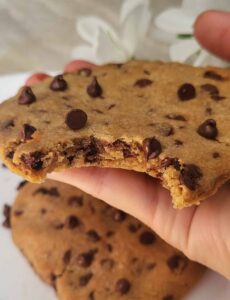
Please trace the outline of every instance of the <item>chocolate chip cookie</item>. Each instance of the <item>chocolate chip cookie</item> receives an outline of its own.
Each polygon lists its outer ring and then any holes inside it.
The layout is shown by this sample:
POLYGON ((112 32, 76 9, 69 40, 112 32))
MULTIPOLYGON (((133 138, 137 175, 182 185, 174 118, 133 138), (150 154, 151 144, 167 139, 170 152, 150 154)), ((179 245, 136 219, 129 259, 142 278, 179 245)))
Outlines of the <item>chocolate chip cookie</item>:
POLYGON ((229 88, 230 78, 230 70, 211 67, 197 68, 183 64, 140 61, 131 61, 123 65, 109 65, 97 67, 92 70, 84 69, 72 74, 59 75, 33 87, 23 87, 16 96, 0 105, 0 156, 8 168, 33 182, 42 182, 48 173, 78 166, 97 166, 129 169, 147 173, 160 179, 162 183, 172 194, 174 206, 180 208, 194 204, 199 204, 201 200, 213 194, 230 176, 230 92, 229 88))
POLYGON ((30 262, 36 272, 43 280, 56 288, 59 298, 63 300, 109 300, 128 299, 132 300, 139 299, 148 300, 179 299, 188 292, 201 277, 204 270, 202 266, 190 261, 181 253, 168 245, 157 236, 148 228, 137 220, 121 211, 113 208, 73 187, 52 181, 48 181, 40 186, 28 183, 21 188, 18 196, 11 210, 11 221, 13 240, 30 262))

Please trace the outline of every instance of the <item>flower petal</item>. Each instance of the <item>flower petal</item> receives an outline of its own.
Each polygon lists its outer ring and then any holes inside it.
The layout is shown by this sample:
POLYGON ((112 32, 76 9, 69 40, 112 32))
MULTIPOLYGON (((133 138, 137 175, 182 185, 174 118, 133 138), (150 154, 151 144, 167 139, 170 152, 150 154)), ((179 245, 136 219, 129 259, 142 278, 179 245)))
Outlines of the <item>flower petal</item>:
POLYGON ((196 59, 195 60, 193 64, 195 66, 203 66, 210 65, 220 67, 227 67, 230 65, 227 62, 221 59, 216 56, 213 55, 204 49, 202 49, 200 53, 196 59))
POLYGON ((93 63, 97 64, 98 62, 96 57, 94 48, 89 46, 86 46, 82 45, 84 46, 79 46, 74 48, 72 52, 72 57, 75 59, 80 59, 93 63))
POLYGON ((149 6, 149 0, 126 0, 123 5, 121 11, 120 19, 121 29, 122 30, 121 35, 122 43, 126 50, 128 51, 129 55, 133 56, 141 39, 146 35, 152 16, 149 6))
POLYGON ((199 15, 200 13, 209 9, 224 9, 228 10, 230 9, 230 5, 229 0, 192 0, 194 1, 188 0, 183 0, 182 6, 182 10, 188 15, 191 15, 195 17, 199 15))
POLYGON ((193 24, 195 20, 193 16, 185 14, 182 9, 172 8, 160 13, 155 20, 155 23, 157 27, 164 31, 176 34, 192 34, 193 32, 193 24))
POLYGON ((115 39, 116 39, 117 34, 115 30, 114 30, 112 26, 102 19, 98 17, 94 16, 86 16, 88 17, 83 17, 77 20, 76 27, 77 31, 82 38, 86 41, 93 45, 96 43, 97 38, 99 30, 103 29, 104 31, 109 32, 110 35, 115 39))
POLYGON ((95 55, 97 58, 97 63, 99 64, 114 63, 122 63, 126 61, 130 58, 123 48, 122 49, 121 43, 116 40, 114 40, 112 36, 108 32, 101 29, 98 34, 97 41, 95 47, 95 55))
POLYGON ((150 7, 149 9, 150 1, 148 0, 125 0, 122 5, 120 15, 120 23, 122 24, 131 13, 138 7, 145 8, 150 14, 150 7))
POLYGON ((190 39, 192 40, 184 40, 174 44, 171 46, 170 47, 169 54, 172 61, 183 62, 184 62, 191 56, 201 49, 201 46, 197 43, 195 39, 190 39))
POLYGON ((204 65, 206 60, 209 55, 207 51, 203 50, 201 50, 198 56, 193 63, 193 65, 197 67, 200 66, 204 65))

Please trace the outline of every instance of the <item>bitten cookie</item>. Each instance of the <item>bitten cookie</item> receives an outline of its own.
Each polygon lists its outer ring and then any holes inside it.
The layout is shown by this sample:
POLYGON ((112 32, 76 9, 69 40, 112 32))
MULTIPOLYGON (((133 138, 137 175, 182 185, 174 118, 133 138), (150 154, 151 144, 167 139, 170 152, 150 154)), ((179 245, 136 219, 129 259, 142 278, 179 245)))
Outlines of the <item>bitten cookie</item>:
POLYGON ((0 105, 0 156, 10 169, 33 182, 42 182, 49 172, 79 166, 97 166, 129 169, 144 172, 160 179, 165 187, 171 191, 174 206, 179 208, 198 203, 203 199, 216 192, 217 188, 230 177, 230 70, 213 68, 195 68, 191 66, 172 63, 132 61, 123 65, 108 65, 95 68, 93 71, 85 69, 73 74, 59 75, 31 88, 27 87, 22 88, 15 97, 0 105))
POLYGON ((56 288, 60 300, 116 300, 121 299, 140 300, 177 300, 186 294, 202 276, 204 268, 196 263, 190 261, 181 253, 164 242, 149 229, 137 220, 121 211, 115 209, 73 187, 52 181, 48 181, 42 185, 28 184, 22 187, 11 211, 11 219, 13 240, 30 262, 36 272, 42 279, 56 288))

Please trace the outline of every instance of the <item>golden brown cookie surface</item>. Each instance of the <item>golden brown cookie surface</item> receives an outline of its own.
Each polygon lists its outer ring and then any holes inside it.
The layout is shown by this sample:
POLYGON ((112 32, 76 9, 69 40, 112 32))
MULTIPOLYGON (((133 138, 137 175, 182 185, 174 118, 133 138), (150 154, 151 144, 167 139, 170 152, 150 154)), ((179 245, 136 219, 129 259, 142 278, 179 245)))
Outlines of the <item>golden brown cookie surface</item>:
POLYGON ((0 106, 0 155, 10 169, 34 182, 41 182, 49 172, 76 166, 95 166, 122 168, 145 172, 162 180, 164 186, 171 191, 175 208, 197 204, 203 199, 214 193, 220 185, 230 177, 230 92, 229 88, 230 71, 226 69, 206 68, 196 68, 182 64, 139 61, 132 61, 123 65, 108 65, 95 68, 92 72, 86 70, 49 79, 31 89, 25 87, 14 97, 0 106))
POLYGON ((164 242, 145 226, 135 219, 70 186, 52 181, 48 181, 40 186, 32 184, 25 185, 20 191, 16 201, 11 211, 11 219, 13 238, 16 244, 31 263, 34 269, 44 281, 55 286, 60 299, 65 300, 95 300, 142 299, 161 300, 169 299, 177 300, 187 293, 199 279, 203 273, 203 267, 190 261, 178 251, 168 245, 164 242))

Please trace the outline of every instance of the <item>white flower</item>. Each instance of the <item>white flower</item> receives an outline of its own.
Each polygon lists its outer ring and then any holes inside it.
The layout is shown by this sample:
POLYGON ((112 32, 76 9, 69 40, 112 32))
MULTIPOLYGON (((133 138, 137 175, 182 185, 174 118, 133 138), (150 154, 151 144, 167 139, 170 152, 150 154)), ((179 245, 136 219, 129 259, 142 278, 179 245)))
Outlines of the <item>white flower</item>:
POLYGON ((164 11, 155 19, 155 23, 158 28, 165 32, 173 34, 175 38, 169 50, 170 59, 174 61, 183 62, 192 62, 196 66, 207 64, 220 65, 225 65, 224 61, 223 61, 212 55, 202 48, 200 44, 196 40, 193 36, 193 25, 198 15, 203 12, 209 9, 221 9, 230 10, 230 0, 183 0, 181 8, 170 8, 164 11))
POLYGON ((122 63, 128 60, 134 56, 138 47, 139 47, 141 41, 145 36, 149 27, 152 15, 149 8, 149 4, 150 0, 125 0, 121 8, 119 25, 117 30, 114 28, 104 20, 96 16, 87 16, 79 19, 76 24, 76 28, 79 34, 89 45, 80 45, 73 50, 73 57, 77 59, 83 59, 97 64, 114 63, 122 63))

